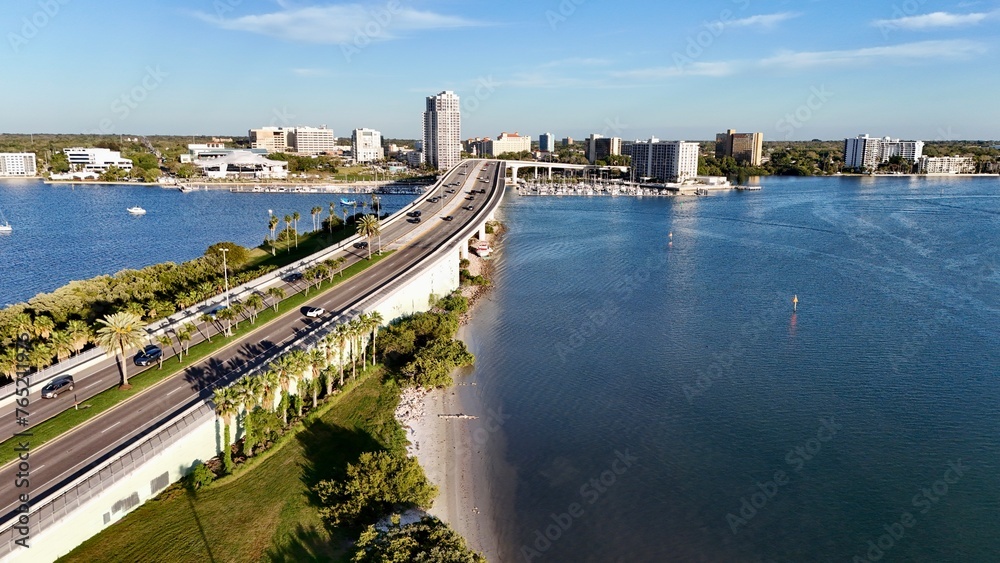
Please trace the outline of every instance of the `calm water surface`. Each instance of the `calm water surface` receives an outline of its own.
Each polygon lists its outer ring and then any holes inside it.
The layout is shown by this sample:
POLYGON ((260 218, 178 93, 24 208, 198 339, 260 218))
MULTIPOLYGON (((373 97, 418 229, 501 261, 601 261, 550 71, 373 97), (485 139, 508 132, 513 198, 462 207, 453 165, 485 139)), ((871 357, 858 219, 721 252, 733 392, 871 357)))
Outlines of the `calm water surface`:
POLYGON ((503 212, 510 228, 498 267, 496 289, 474 318, 477 389, 486 407, 502 407, 511 418, 502 425, 507 449, 499 455, 518 472, 512 489, 514 513, 498 516, 509 561, 854 561, 1000 561, 1000 381, 1000 180, 991 179, 764 179, 764 192, 678 199, 508 197, 503 212))
MULTIPOLYGON (((250 247, 258 246, 269 233, 267 226, 269 208, 280 218, 299 211, 299 231, 312 230, 311 208, 322 205, 326 218, 329 203, 334 202, 341 217, 340 194, 305 194, 233 193, 223 190, 182 193, 177 190, 142 186, 68 185, 48 186, 37 180, 0 181, 0 207, 14 228, 14 233, 0 237, 0 306, 26 300, 40 292, 51 291, 71 281, 167 261, 180 262, 202 255, 209 245, 226 240, 250 247), (145 216, 130 216, 125 209, 138 204, 148 211, 145 216)), ((391 213, 402 208, 415 198, 411 195, 383 195, 381 200, 384 210, 391 213)), ((349 195, 348 199, 368 200, 368 196, 349 195)))

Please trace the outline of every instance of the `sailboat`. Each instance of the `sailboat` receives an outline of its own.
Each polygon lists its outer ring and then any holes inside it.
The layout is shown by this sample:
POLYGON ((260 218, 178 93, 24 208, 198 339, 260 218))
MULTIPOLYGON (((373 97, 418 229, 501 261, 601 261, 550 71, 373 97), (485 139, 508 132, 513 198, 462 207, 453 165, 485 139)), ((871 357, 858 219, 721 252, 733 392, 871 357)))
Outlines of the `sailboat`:
POLYGON ((6 234, 8 233, 12 233, 13 229, 9 222, 6 218, 1 209, 0 212, 0 219, 2 219, 2 223, 0 223, 0 233, 6 234))

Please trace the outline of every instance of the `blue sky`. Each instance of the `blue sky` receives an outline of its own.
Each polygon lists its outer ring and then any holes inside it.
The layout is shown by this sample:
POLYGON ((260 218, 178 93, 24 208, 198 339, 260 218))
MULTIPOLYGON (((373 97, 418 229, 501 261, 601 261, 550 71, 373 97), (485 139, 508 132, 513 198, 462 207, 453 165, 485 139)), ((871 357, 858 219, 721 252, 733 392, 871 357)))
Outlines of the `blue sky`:
POLYGON ((138 2, 63 0, 6 0, 0 61, 7 79, 0 91, 0 132, 93 132, 160 134, 246 134, 247 128, 266 125, 329 125, 342 137, 358 126, 376 128, 388 137, 418 138, 424 97, 448 89, 463 97, 463 137, 494 136, 505 130, 581 138, 592 132, 627 138, 708 139, 726 128, 764 132, 766 139, 837 139, 860 134, 928 139, 1000 139, 1000 48, 1000 0, 970 1, 898 0, 894 2, 743 0, 682 1, 515 0, 479 2, 452 0, 388 0, 348 2, 280 0, 146 0, 138 2))

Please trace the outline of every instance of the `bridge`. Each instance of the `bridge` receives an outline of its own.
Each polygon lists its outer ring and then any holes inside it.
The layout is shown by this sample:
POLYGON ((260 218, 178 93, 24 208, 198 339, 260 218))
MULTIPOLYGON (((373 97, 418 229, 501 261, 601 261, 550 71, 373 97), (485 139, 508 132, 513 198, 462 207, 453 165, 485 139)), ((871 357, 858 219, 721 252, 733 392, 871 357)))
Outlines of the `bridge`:
MULTIPOLYGON (((222 432, 211 402, 213 390, 266 367, 268 361, 293 348, 313 348, 334 326, 362 314, 378 310, 387 321, 428 308, 429 294, 445 295, 459 286, 459 260, 467 254, 470 237, 484 237, 486 223, 493 219, 505 191, 505 163, 495 161, 467 160, 446 173, 436 184, 408 207, 383 221, 382 241, 395 253, 331 290, 314 297, 304 305, 324 308, 331 313, 321 320, 305 319, 295 309, 237 339, 204 360, 138 394, 114 408, 32 450, 27 460, 11 462, 0 469, 0 557, 4 561, 52 561, 124 517, 127 513, 181 478, 196 461, 212 458, 221 450, 222 432), (30 487, 16 487, 19 472, 30 472, 30 487), (419 209, 424 220, 411 224, 405 214, 419 209), (16 541, 27 537, 31 549, 22 548, 16 541)), ((81 403, 118 382, 114 359, 96 357, 73 369, 81 403)), ((72 405, 65 396, 44 403, 36 391, 29 395, 33 424, 72 405)), ((355 262, 363 259, 352 238, 335 248, 306 259, 294 266, 300 268, 331 256, 344 256, 355 262)), ((289 291, 304 289, 304 281, 284 281, 286 269, 261 283, 280 284, 289 291)), ((0 421, 14 420, 14 404, 0 405, 0 421)), ((13 426, 14 431, 32 429, 13 426)), ((11 429, 4 426, 4 438, 11 429)))
POLYGON ((627 174, 630 168, 626 166, 605 166, 572 164, 551 162, 517 161, 507 160, 503 162, 507 169, 511 171, 511 177, 515 182, 518 178, 518 172, 522 169, 534 169, 534 178, 537 179, 540 171, 545 171, 548 179, 552 178, 553 170, 580 172, 582 176, 586 176, 592 171, 598 172, 616 170, 627 174))

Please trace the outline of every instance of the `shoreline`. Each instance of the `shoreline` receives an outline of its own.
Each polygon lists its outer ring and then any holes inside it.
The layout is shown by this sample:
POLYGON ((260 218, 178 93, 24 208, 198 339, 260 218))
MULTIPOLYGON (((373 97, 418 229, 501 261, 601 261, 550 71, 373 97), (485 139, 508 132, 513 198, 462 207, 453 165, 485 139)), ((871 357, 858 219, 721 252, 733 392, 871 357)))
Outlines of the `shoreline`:
MULTIPOLYGON (((507 561, 501 548, 498 522, 500 514, 512 514, 514 497, 501 495, 503 491, 512 490, 516 474, 504 461, 503 413, 486 409, 480 398, 473 368, 461 368, 454 374, 456 382, 452 387, 432 390, 407 389, 403 392, 397 417, 409 441, 408 454, 416 457, 430 481, 438 487, 439 493, 428 513, 444 521, 464 538, 469 548, 482 554, 490 561, 507 561)), ((461 291, 470 301, 470 310, 460 318, 460 327, 456 338, 463 340, 472 351, 478 348, 475 334, 468 324, 479 300, 490 291, 490 287, 466 286, 461 291)), ((492 263, 470 254, 470 272, 474 275, 484 275, 489 278, 492 271, 492 263)), ((502 238, 503 226, 498 226, 496 233, 486 237, 492 246, 502 238)))

